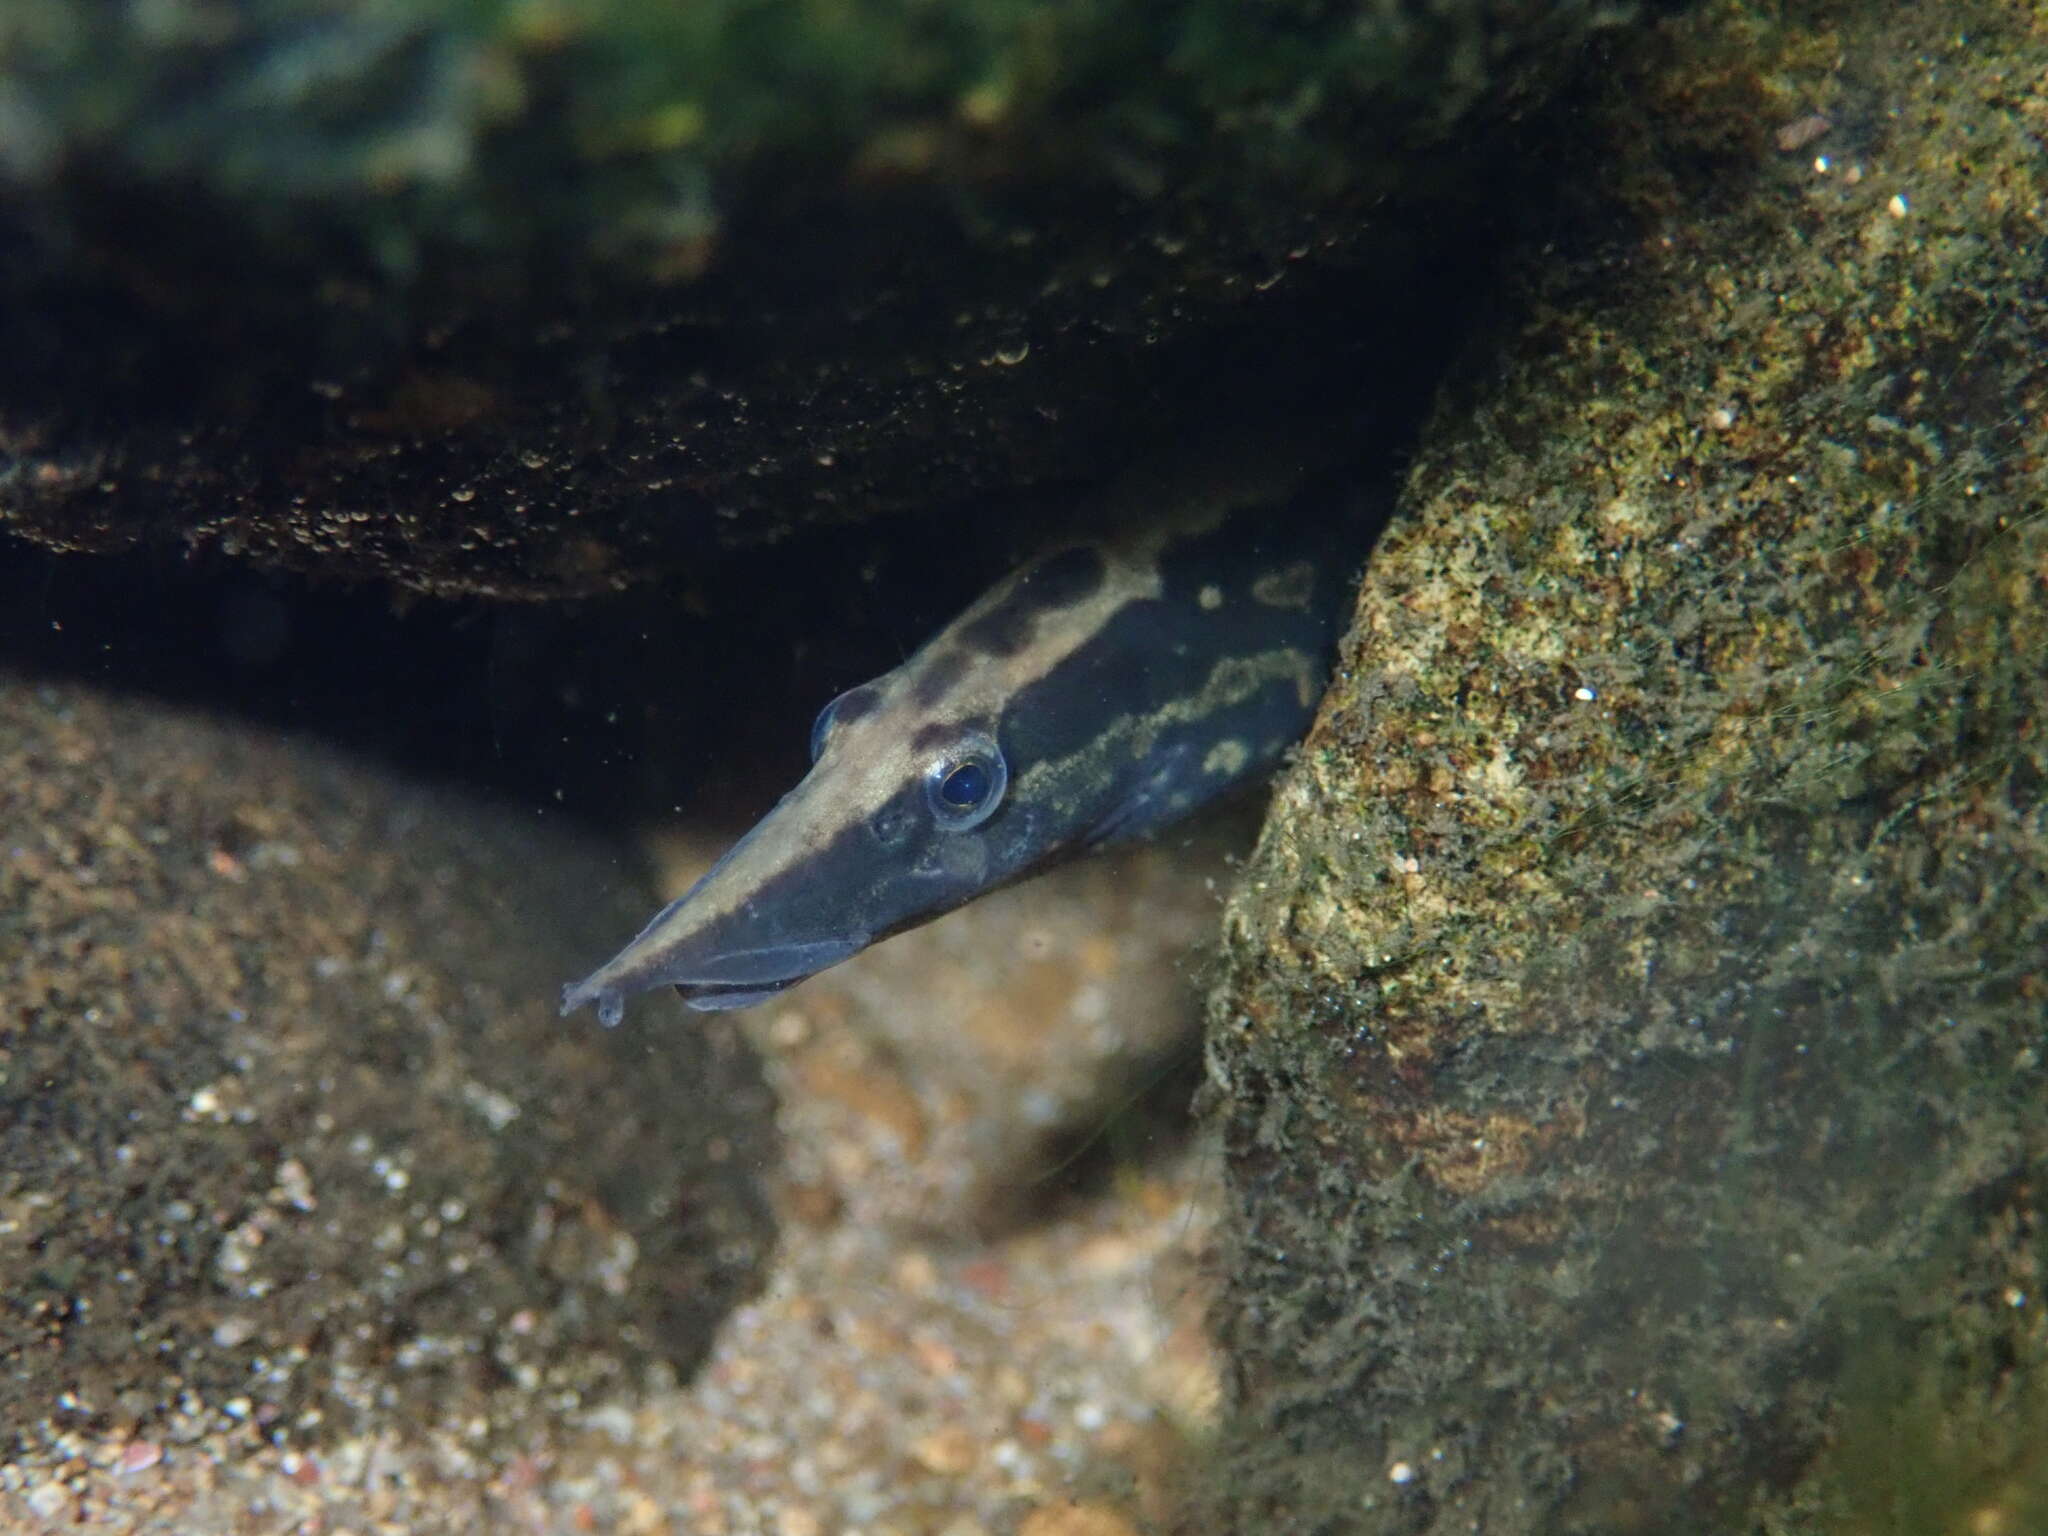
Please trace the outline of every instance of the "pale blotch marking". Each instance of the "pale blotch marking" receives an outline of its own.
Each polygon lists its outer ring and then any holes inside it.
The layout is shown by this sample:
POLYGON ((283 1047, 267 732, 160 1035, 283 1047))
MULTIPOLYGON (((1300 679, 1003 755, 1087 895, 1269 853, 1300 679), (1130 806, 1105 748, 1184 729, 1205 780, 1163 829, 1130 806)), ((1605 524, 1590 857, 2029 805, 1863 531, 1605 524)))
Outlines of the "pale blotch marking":
POLYGON ((1251 586, 1251 593, 1255 601, 1265 606, 1306 611, 1309 607, 1313 596, 1315 570, 1309 561, 1299 561, 1258 577, 1251 586))
POLYGON ((1204 774, 1234 776, 1242 772, 1249 760, 1249 748, 1243 740, 1236 738, 1229 738, 1218 742, 1211 747, 1202 764, 1204 774))
POLYGON ((1307 708, 1314 706, 1321 694, 1321 685, 1312 661, 1300 651, 1288 652, 1297 659, 1299 666, 1295 676, 1297 697, 1302 707, 1307 708))
MULTIPOLYGON (((1312 703, 1319 691, 1319 671, 1303 652, 1285 647, 1241 657, 1226 658, 1215 665, 1201 689, 1166 701, 1150 715, 1128 714, 1106 724, 1093 742, 1065 758, 1035 762, 1013 781, 1013 790, 1021 799, 1061 805, 1069 795, 1085 794, 1108 777, 1114 762, 1146 759, 1156 747, 1159 737, 1172 726, 1198 724, 1249 698, 1270 681, 1292 680, 1303 703, 1312 703)), ((1285 740, 1270 743, 1261 755, 1272 758, 1285 740)))
POLYGON ((1220 587, 1211 583, 1203 585, 1198 595, 1198 604, 1203 611, 1213 611, 1220 608, 1224 600, 1224 595, 1220 587))

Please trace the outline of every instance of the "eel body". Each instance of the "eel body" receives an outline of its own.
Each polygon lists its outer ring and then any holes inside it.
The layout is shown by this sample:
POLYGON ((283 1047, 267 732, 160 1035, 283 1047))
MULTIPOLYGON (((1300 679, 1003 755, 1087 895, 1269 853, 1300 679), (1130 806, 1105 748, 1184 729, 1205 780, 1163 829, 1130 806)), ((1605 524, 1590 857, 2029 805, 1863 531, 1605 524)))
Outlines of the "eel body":
POLYGON ((811 770, 748 834, 614 957, 563 993, 563 1012, 593 1003, 602 1022, 616 1024, 628 995, 670 984, 697 1010, 753 1005, 889 936, 1085 850, 1154 831, 1272 765, 1304 732, 1324 686, 1361 560, 1379 521, 1363 507, 1359 475, 1310 474, 1286 464, 1197 486, 1139 483, 1145 517, 1120 533, 1061 541, 999 583, 899 667, 832 700, 813 725, 811 770))

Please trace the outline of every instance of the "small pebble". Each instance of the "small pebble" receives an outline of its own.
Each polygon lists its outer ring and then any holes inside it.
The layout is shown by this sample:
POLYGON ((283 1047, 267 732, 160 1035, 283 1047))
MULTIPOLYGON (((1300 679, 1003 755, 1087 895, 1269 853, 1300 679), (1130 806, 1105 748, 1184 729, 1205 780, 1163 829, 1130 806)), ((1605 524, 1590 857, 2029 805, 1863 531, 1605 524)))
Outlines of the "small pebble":
POLYGON ((116 1471, 122 1475, 129 1475, 146 1470, 157 1465, 162 1460, 162 1448, 157 1442, 146 1440, 135 1440, 127 1443, 122 1449, 116 1462, 116 1471))
POLYGON ((1816 111, 1787 123, 1776 130, 1775 145, 1781 152, 1792 153, 1804 148, 1825 135, 1832 127, 1831 120, 1816 111))
POLYGON ((955 1425, 921 1436, 911 1447, 912 1456, 925 1469, 937 1475, 957 1477, 969 1471, 979 1459, 980 1447, 975 1437, 964 1427, 955 1425))

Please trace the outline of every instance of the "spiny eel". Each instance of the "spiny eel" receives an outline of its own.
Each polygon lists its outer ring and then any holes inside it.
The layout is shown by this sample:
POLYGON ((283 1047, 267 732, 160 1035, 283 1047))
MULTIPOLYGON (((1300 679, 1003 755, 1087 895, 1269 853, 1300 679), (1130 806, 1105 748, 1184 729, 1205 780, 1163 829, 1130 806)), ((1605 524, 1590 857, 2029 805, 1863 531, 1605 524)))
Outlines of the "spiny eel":
POLYGON ((1110 502, 1146 502, 1144 520, 1109 537, 1067 539, 1009 575, 899 667, 828 702, 811 729, 812 769, 753 829, 611 960, 563 992, 563 1013, 593 1002, 604 1025, 617 1024, 626 996, 669 984, 696 1010, 734 1009, 760 1002, 885 938, 1078 853, 1157 830, 1268 767, 1304 732, 1323 689, 1366 546, 1377 531, 1358 470, 1309 473, 1293 460, 1246 475, 1219 474, 1198 485, 1141 480, 1110 502))

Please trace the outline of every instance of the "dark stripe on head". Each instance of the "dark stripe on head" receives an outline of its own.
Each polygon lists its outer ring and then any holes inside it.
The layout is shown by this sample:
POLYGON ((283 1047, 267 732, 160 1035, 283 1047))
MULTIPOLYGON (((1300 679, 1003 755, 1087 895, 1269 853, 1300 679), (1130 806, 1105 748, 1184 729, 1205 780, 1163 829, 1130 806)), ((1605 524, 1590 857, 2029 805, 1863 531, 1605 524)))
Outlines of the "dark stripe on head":
POLYGON ((912 703, 921 708, 930 708, 943 701, 965 675, 971 663, 970 655, 958 649, 949 649, 931 658, 922 669, 911 690, 912 703))
POLYGON ((911 736, 911 746, 914 752, 928 752, 951 746, 960 741, 963 731, 959 724, 948 721, 933 721, 920 726, 911 736))
POLYGON ((990 882, 951 876, 932 867, 926 855, 937 838, 974 835, 935 833, 921 782, 905 786, 869 816, 836 832, 793 865, 770 876, 737 908, 709 921, 690 945, 707 953, 811 945, 843 935, 852 923, 873 943, 972 899, 990 882))
POLYGON ((1013 654, 1028 644, 1039 617, 1085 600, 1099 589, 1107 575, 1102 553, 1092 546, 1075 546, 1056 552, 1032 567, 989 609, 954 632, 954 640, 970 651, 997 657, 1013 654))
POLYGON ((1246 697, 1201 719, 1170 727, 1157 738, 1143 763, 1119 764, 1119 781, 1109 786, 1101 804, 1091 808, 1084 839, 1089 847, 1144 836, 1174 822, 1242 782, 1263 774, 1298 737, 1306 721, 1294 678, 1276 676, 1246 697), (1221 743, 1235 743, 1241 750, 1212 769, 1211 753, 1221 743))
MULTIPOLYGON (((1213 611, 1200 608, 1198 581, 1174 599, 1133 601, 1118 611, 1102 629, 1041 678, 1021 690, 1006 706, 998 735, 1014 779, 1039 762, 1062 760, 1083 750, 1122 717, 1151 718, 1175 700, 1198 695, 1221 662, 1291 648, 1325 666, 1333 646, 1337 615, 1238 602, 1213 611)), ((1292 705, 1295 735, 1306 726, 1309 710, 1297 701, 1292 705)), ((1334 580, 1328 580, 1329 595, 1341 596, 1334 580)), ((1235 579, 1242 584, 1245 568, 1239 564, 1235 579)))
POLYGON ((1037 763, 1067 758, 1086 748, 1120 718, 1154 714, 1166 701, 1198 691, 1222 654, 1213 635, 1191 621, 1211 619, 1195 609, 1183 616, 1174 606, 1154 600, 1136 600, 1120 608, 1103 628, 1037 680, 1024 687, 1006 704, 998 736, 1014 778, 1037 763))
MULTIPOLYGON (((726 953, 766 951, 815 943, 842 934, 863 915, 864 882, 886 860, 879 857, 877 832, 865 821, 836 832, 823 846, 808 852, 794 867, 776 872, 748 894, 744 903, 705 921, 681 946, 677 966, 687 976, 690 953, 712 958, 726 953)), ((907 828, 909 807, 890 802, 880 821, 900 820, 907 828)))
MULTIPOLYGON (((1297 676, 1290 672, 1259 681, 1247 695, 1195 719, 1168 722, 1160 713, 1165 697, 1146 705, 1127 689, 1120 713, 1079 721, 1069 712, 1056 713, 1030 705, 1008 717, 1001 738, 1014 775, 1033 761, 1024 754, 1041 752, 1072 765, 1036 791, 1038 798, 1009 808, 1035 815, 1045 841, 1071 847, 1141 835, 1178 818, 1226 789, 1266 769, 1281 748, 1299 739, 1314 710, 1301 702, 1297 676), (1106 752, 1077 757, 1119 723, 1148 719, 1154 730, 1136 729, 1106 752), (1208 772, 1210 750, 1223 741, 1240 743, 1243 753, 1223 771, 1208 772)), ((1209 679, 1217 658, 1209 657, 1199 671, 1181 659, 1188 693, 1198 692, 1209 679)), ((1121 676, 1158 675, 1149 667, 1130 668, 1127 660, 1121 676)))

